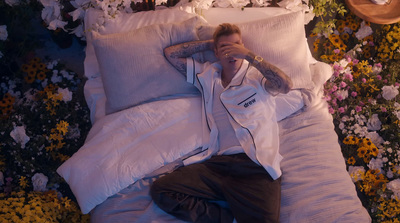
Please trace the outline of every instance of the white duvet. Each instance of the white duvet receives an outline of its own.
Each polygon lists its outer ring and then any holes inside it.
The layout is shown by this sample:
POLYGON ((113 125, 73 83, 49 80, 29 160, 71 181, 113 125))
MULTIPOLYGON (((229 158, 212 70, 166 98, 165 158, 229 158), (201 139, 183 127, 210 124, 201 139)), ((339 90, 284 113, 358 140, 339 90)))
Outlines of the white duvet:
POLYGON ((61 166, 56 170, 68 183, 78 202, 82 212, 86 214, 96 206, 106 200, 109 196, 113 195, 141 178, 166 164, 170 163, 198 148, 202 145, 201 118, 200 112, 193 111, 201 111, 200 97, 193 97, 148 103, 106 116, 96 121, 89 133, 84 146, 61 166))

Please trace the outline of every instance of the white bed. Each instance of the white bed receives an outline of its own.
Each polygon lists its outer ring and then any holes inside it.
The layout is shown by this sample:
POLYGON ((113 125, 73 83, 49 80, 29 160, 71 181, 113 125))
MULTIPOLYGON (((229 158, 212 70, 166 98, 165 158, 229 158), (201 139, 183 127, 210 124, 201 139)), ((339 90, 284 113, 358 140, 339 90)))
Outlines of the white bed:
MULTIPOLYGON (((199 93, 185 82, 184 77, 175 71, 163 57, 162 50, 165 46, 185 41, 208 38, 214 27, 221 22, 234 22, 242 29, 245 45, 282 69, 291 77, 297 90, 286 96, 277 98, 277 106, 280 131, 280 152, 284 158, 281 163, 282 181, 281 222, 371 222, 370 218, 357 196, 355 187, 347 172, 327 106, 321 98, 323 84, 332 74, 330 66, 312 59, 304 33, 304 18, 302 12, 293 12, 280 8, 251 8, 241 9, 214 8, 201 12, 202 16, 196 15, 190 5, 160 10, 121 15, 87 38, 85 74, 88 78, 85 87, 85 96, 90 109, 93 126, 83 147, 56 171, 69 183, 83 213, 90 213, 93 222, 181 222, 162 211, 150 200, 149 187, 154 180, 181 165, 183 159, 199 151, 204 140, 201 124, 201 105, 199 93)), ((88 10, 85 20, 87 29, 102 15, 97 10, 88 10)), ((198 59, 212 59, 212 53, 197 54, 198 59)))

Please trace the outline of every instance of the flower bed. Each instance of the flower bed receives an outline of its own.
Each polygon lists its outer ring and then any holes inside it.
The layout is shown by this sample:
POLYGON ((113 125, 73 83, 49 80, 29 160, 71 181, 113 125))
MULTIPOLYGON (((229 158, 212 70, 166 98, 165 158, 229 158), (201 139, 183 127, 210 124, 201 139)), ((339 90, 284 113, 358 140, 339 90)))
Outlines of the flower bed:
POLYGON ((334 32, 329 35, 319 35, 313 44, 318 58, 332 65, 334 72, 332 78, 325 84, 325 98, 329 105, 329 109, 334 118, 337 133, 340 141, 343 154, 346 160, 349 173, 360 193, 360 197, 375 222, 400 222, 400 135, 399 129, 400 109, 399 83, 400 73, 400 23, 389 25, 376 25, 363 21, 350 13, 343 17, 338 18, 334 32))

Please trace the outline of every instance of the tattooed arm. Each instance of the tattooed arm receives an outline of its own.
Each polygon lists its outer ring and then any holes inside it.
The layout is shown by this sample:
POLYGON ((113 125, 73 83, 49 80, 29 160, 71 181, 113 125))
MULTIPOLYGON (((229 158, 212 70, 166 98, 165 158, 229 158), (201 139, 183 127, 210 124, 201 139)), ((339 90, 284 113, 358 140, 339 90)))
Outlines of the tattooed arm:
POLYGON ((231 42, 221 42, 222 47, 218 50, 221 55, 229 55, 235 58, 245 59, 255 66, 261 73, 266 79, 265 89, 270 92, 282 93, 286 94, 290 91, 293 85, 291 79, 281 70, 277 67, 264 60, 256 64, 255 59, 256 55, 248 49, 242 44, 235 43, 231 42))
MULTIPOLYGON (((265 60, 263 60, 254 66, 263 74, 263 76, 266 78, 265 89, 269 91, 270 90, 274 92, 277 92, 285 94, 289 92, 293 86, 293 84, 290 78, 281 70, 277 67, 271 64, 265 60)), ((254 64, 254 62, 256 55, 252 52, 250 51, 246 56, 246 60, 247 60, 252 64, 254 64)))
POLYGON ((180 72, 185 75, 186 75, 187 65, 186 58, 198 52, 209 50, 213 50, 214 46, 212 40, 207 40, 205 41, 196 41, 183 43, 171 46, 164 49, 164 54, 168 61, 180 72))

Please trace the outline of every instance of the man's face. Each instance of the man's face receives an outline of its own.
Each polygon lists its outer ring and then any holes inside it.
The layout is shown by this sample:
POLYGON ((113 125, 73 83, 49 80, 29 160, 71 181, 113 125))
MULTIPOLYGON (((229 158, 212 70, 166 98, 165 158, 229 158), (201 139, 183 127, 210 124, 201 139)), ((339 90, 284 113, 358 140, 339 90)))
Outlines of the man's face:
POLYGON ((235 34, 221 36, 218 40, 215 50, 216 57, 219 59, 222 66, 224 72, 230 72, 236 73, 240 68, 243 61, 243 59, 235 58, 234 57, 225 55, 222 51, 221 48, 225 46, 224 42, 232 42, 234 43, 243 45, 242 40, 240 35, 236 33, 233 33, 235 34))

